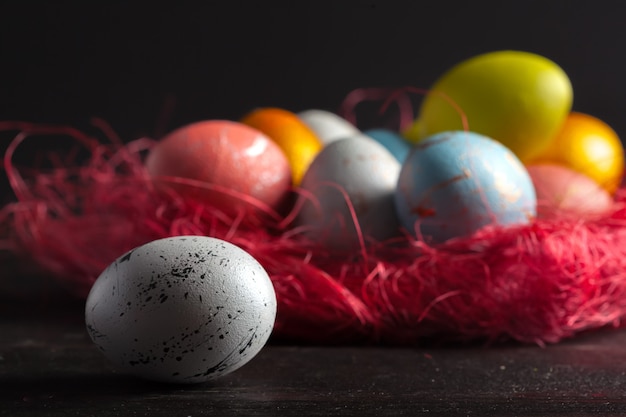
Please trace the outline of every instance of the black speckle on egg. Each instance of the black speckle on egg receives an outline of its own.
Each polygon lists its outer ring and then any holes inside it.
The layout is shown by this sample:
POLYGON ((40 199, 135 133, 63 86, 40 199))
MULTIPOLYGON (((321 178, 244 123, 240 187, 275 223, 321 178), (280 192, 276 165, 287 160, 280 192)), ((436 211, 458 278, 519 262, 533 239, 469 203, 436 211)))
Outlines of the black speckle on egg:
POLYGON ((122 257, 119 259, 119 263, 120 263, 124 262, 129 261, 131 256, 134 251, 135 250, 131 250, 122 257))
POLYGON ((257 338, 256 330, 249 339, 244 343, 242 347, 240 347, 239 352, 240 355, 244 353, 246 350, 252 346, 253 340, 257 338))
POLYGON ((173 268, 170 273, 173 276, 183 278, 188 278, 190 274, 194 272, 192 267, 188 266, 181 269, 177 268, 173 268))
POLYGON ((87 329, 89 333, 93 340, 94 339, 102 338, 106 337, 104 334, 97 330, 94 326, 90 325, 87 325, 87 329))
POLYGON ((175 358, 177 362, 178 360, 179 362, 182 361, 182 357, 181 356, 178 356, 175 358))

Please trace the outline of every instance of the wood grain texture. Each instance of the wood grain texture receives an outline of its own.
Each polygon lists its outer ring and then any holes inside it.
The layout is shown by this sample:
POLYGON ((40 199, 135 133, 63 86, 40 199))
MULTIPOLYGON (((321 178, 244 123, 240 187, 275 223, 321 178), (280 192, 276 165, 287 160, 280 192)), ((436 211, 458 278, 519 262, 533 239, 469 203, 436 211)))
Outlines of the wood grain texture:
POLYGON ((537 416, 541 415, 594 416, 616 416, 626 414, 626 396, 624 392, 626 377, 626 331, 601 331, 545 348, 518 345, 421 347, 399 349, 371 346, 300 346, 271 343, 254 359, 238 371, 212 382, 190 386, 168 385, 145 382, 116 372, 90 341, 84 327, 81 301, 65 297, 52 287, 45 294, 2 296, 0 326, 0 416, 202 416, 206 415, 235 416, 397 416, 401 415, 454 416, 537 416), (56 303, 41 302, 54 296, 56 303))

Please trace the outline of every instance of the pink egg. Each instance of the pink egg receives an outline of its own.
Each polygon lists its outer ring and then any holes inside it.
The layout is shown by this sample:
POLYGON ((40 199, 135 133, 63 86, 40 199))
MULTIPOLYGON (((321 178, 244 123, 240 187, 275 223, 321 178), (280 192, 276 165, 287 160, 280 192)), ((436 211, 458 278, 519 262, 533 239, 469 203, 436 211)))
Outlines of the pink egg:
POLYGON ((537 212, 539 218, 550 218, 556 215, 574 215, 578 217, 584 217, 604 214, 612 207, 613 201, 609 193, 602 188, 594 181, 586 176, 561 165, 549 164, 535 164, 526 166, 531 177, 537 193, 537 212))
POLYGON ((157 177, 157 184, 169 187, 183 196, 209 203, 213 206, 229 212, 245 208, 249 209, 259 204, 278 210, 286 200, 292 182, 291 171, 288 160, 282 150, 270 139, 258 130, 237 122, 218 120, 211 120, 193 123, 175 130, 162 139, 152 150, 146 159, 146 168, 151 175, 157 177))

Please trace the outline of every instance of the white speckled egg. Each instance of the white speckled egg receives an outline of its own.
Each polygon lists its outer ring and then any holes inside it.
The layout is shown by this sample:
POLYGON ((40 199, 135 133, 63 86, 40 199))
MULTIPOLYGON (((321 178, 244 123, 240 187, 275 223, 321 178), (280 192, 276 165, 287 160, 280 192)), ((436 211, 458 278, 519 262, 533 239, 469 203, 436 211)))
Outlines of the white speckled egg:
POLYGON ((337 140, 360 134, 359 129, 345 119, 334 113, 325 110, 313 109, 300 112, 297 115, 310 129, 314 131, 317 137, 326 145, 337 140))
POLYGON ((307 236, 332 249, 353 249, 359 244, 359 240, 350 206, 353 208, 356 219, 365 238, 381 241, 397 235, 399 228, 393 198, 401 165, 384 146, 372 139, 361 134, 357 136, 338 140, 327 145, 316 157, 305 174, 300 186, 305 192, 299 196, 302 207, 296 219, 296 225, 303 228, 307 236))
POLYGON ((172 383, 195 383, 207 381, 236 370, 252 359, 266 343, 272 331, 276 314, 276 298, 272 283, 263 267, 248 253, 235 245, 215 238, 199 236, 181 236, 156 240, 134 249, 117 259, 98 277, 87 298, 85 312, 87 330, 93 341, 109 360, 124 371, 146 379, 172 383))

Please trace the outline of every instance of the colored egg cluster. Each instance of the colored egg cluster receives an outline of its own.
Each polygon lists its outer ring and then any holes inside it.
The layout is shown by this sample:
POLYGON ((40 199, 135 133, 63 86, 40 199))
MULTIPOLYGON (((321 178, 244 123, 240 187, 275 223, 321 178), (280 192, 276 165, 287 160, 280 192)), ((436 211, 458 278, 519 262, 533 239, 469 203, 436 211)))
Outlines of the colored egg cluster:
POLYGON ((470 235, 487 226, 510 227, 564 212, 582 217, 603 213, 611 207, 613 194, 620 186, 624 168, 624 150, 618 135, 606 123, 589 115, 573 111, 573 87, 565 71, 550 59, 532 53, 506 50, 481 54, 459 63, 437 79, 424 95, 413 124, 406 129, 382 127, 363 131, 337 114, 323 109, 307 109, 297 113, 281 108, 258 108, 236 121, 205 121, 182 127, 158 142, 147 159, 148 172, 177 192, 224 207, 240 209, 251 200, 282 213, 295 213, 291 227, 299 234, 333 250, 351 249, 408 234, 436 243, 470 235), (192 188, 187 182, 173 179, 181 177, 209 185, 192 188), (593 199, 594 204, 580 204, 593 199))

